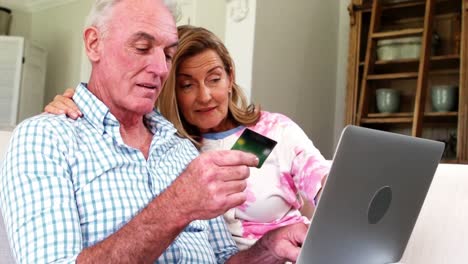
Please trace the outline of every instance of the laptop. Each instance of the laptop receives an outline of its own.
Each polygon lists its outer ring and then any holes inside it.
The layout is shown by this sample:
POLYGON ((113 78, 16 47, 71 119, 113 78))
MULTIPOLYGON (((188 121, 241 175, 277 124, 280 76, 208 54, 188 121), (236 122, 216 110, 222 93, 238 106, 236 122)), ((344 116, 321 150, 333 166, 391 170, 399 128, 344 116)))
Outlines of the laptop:
POLYGON ((299 256, 297 263, 304 264, 384 264, 397 262, 401 259, 443 152, 445 145, 441 142, 348 125, 343 131, 334 156, 332 166, 299 256))

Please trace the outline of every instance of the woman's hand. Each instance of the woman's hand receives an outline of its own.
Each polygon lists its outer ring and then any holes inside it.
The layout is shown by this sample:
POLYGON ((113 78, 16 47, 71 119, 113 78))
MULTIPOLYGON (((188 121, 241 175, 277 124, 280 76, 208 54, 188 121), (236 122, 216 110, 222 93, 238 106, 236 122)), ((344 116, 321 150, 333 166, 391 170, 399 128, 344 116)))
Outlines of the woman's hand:
POLYGON ((45 106, 44 111, 48 113, 54 114, 56 115, 65 114, 69 117, 76 120, 78 118, 82 116, 82 114, 72 99, 73 96, 75 92, 76 91, 72 88, 67 88, 63 94, 64 95, 59 95, 55 96, 54 100, 47 105, 45 106))

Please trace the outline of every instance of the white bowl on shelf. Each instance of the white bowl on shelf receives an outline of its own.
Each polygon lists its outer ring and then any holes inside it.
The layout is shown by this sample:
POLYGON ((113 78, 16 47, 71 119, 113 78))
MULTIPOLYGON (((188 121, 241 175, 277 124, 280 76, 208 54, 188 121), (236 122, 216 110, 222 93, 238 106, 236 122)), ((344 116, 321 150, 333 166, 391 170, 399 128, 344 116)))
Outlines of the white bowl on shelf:
MULTIPOLYGON (((418 59, 421 54, 421 43, 422 37, 409 37, 390 39, 385 39, 377 41, 377 60, 388 60, 411 59, 418 59)), ((439 38, 438 34, 434 34, 432 41, 432 54, 435 54, 436 47, 439 45, 439 38)))

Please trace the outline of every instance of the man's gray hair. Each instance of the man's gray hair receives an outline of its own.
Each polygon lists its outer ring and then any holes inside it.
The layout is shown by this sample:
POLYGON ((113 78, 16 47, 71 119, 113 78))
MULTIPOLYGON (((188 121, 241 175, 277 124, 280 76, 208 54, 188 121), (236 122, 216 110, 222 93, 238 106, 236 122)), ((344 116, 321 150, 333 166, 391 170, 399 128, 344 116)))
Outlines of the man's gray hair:
MULTIPOLYGON (((88 15, 85 23, 85 27, 93 26, 97 28, 103 29, 106 23, 110 16, 114 6, 124 0, 95 0, 90 12, 88 15)), ((178 13, 178 8, 176 0, 162 0, 162 1, 173 15, 173 17, 177 17, 178 13)))

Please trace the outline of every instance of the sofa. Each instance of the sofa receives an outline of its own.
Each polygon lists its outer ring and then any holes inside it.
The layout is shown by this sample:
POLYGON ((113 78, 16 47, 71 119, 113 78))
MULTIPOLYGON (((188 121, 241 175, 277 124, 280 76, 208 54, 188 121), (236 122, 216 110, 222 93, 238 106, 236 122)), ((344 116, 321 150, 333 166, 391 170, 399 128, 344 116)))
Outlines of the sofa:
POLYGON ((411 264, 449 264, 468 263, 468 165, 444 164, 439 164, 437 170, 416 223, 402 259, 400 263, 411 264))
MULTIPOLYGON (((468 263, 468 226, 464 223, 468 222, 468 165, 444 164, 440 164, 437 170, 423 206, 403 256, 399 263, 404 264, 443 264, 468 263)), ((2 218, 0 216, 0 264, 5 264, 14 263, 10 250, 3 224, 2 218)), ((11 135, 11 131, 0 131, 0 161, 3 161, 4 155, 11 135)))
MULTIPOLYGON (((10 250, 7 237, 4 226, 3 219, 1 215, 1 209, 0 211, 0 264, 6 264, 15 263, 10 250)), ((6 150, 9 143, 10 138, 11 134, 11 131, 4 131, 0 130, 0 168, 1 168, 6 150)))

